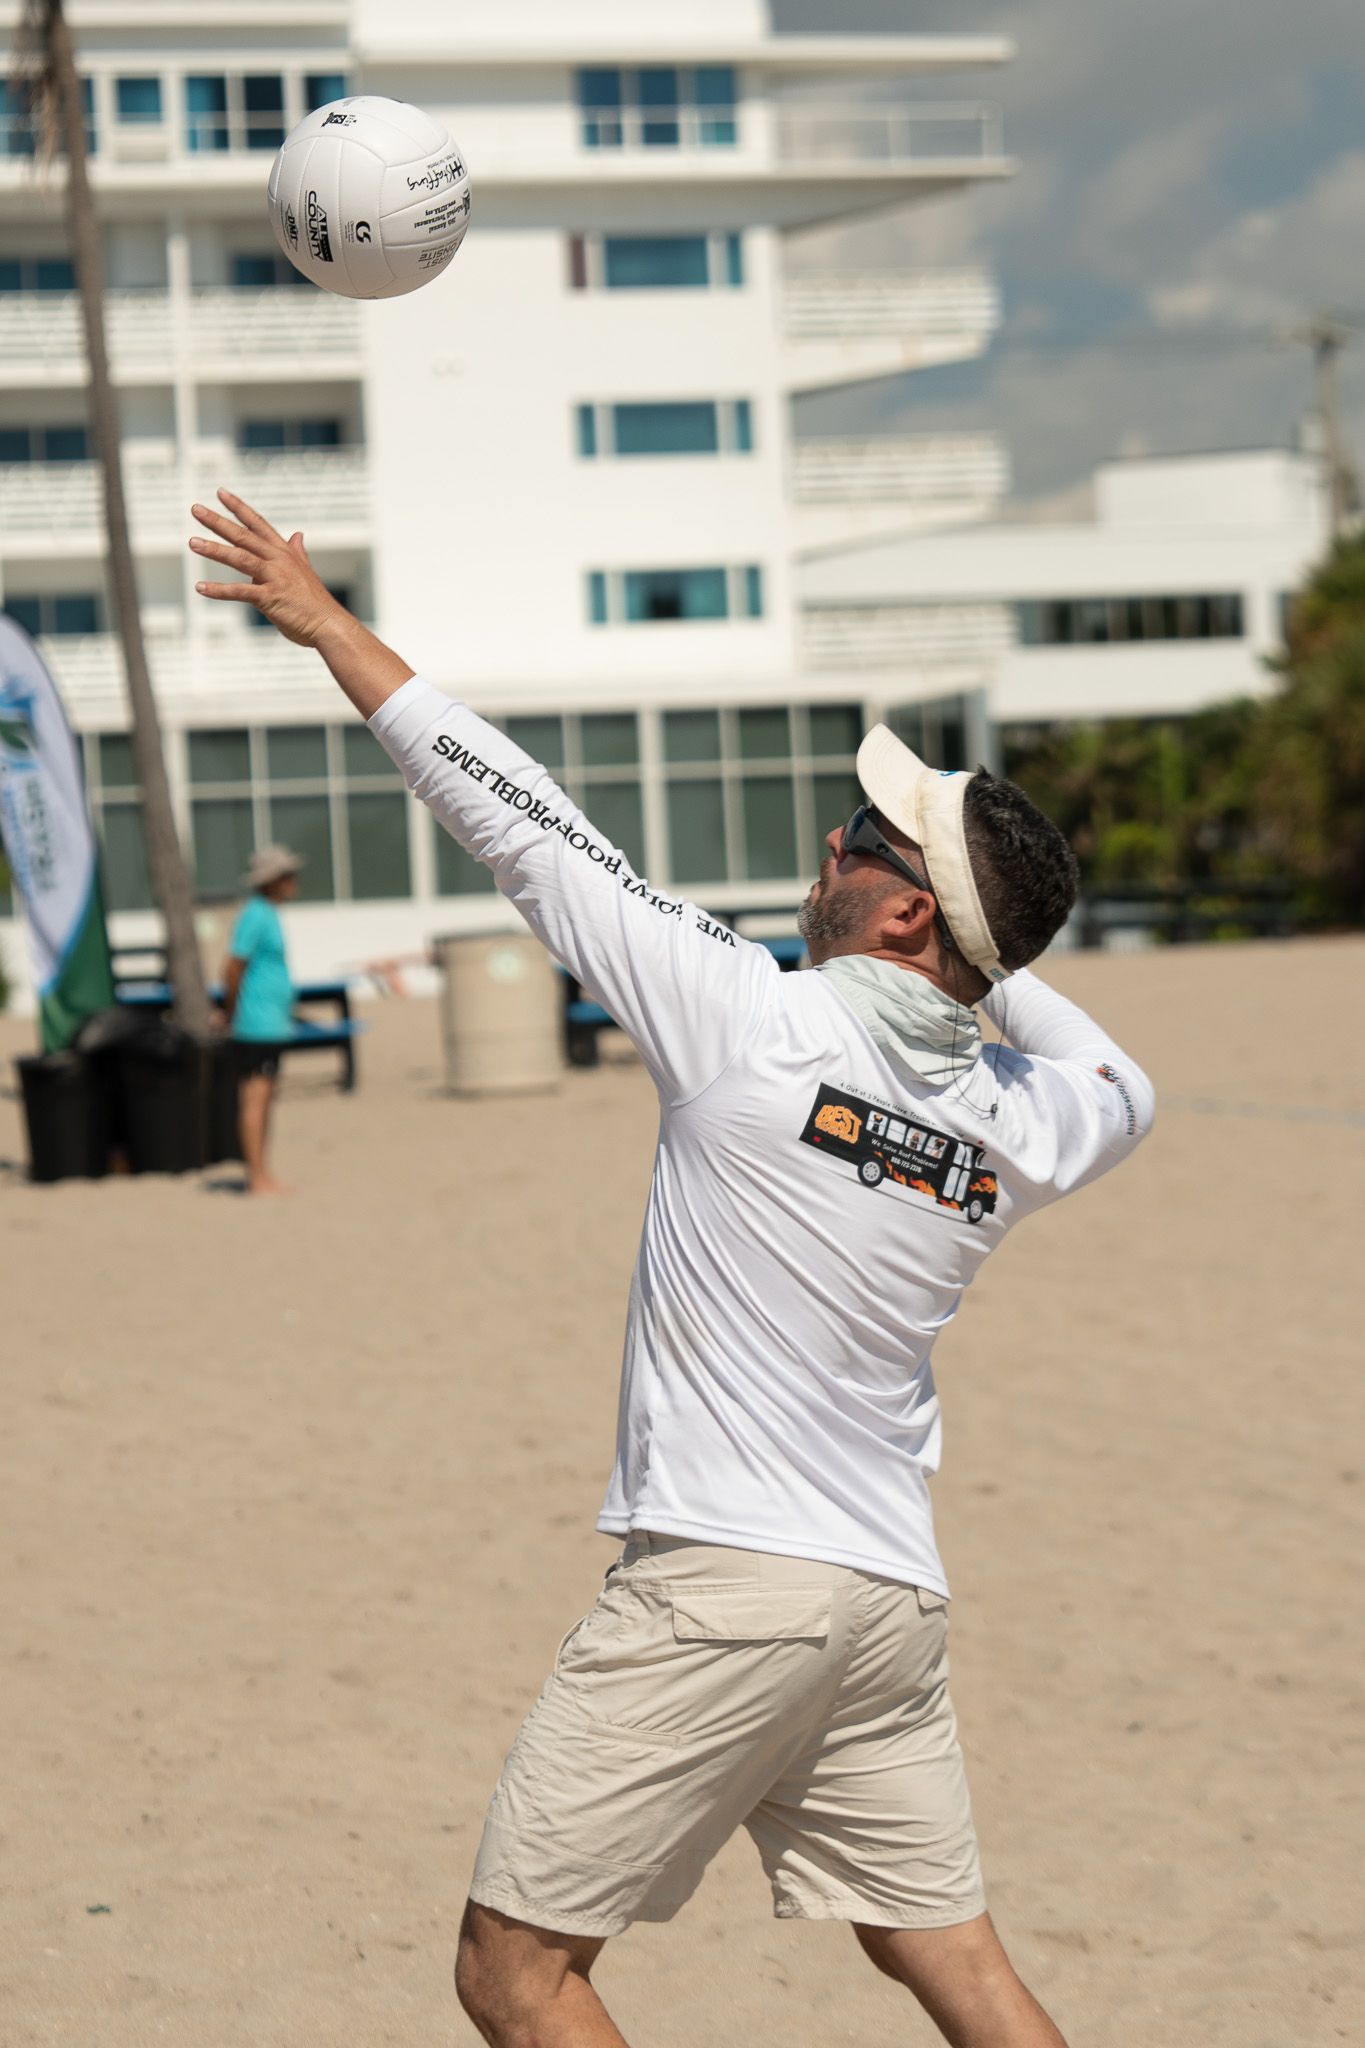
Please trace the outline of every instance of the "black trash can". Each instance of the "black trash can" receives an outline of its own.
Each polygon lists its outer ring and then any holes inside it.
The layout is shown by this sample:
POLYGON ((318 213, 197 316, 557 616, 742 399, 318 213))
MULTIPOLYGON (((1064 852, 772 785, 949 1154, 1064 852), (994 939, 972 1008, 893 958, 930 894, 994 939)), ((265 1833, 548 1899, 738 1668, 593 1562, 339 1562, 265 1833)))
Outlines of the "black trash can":
POLYGON ((115 1070, 119 1130, 131 1172, 185 1173, 206 1164, 208 1112, 208 1061, 206 1045, 162 1016, 140 1019, 139 1027, 111 1048, 115 1070))
POLYGON ((204 1046, 207 1073, 205 1154, 203 1163, 207 1166, 242 1159, 239 1119, 239 1071, 234 1042, 225 1037, 208 1041, 204 1046))
POLYGON ((19 1075, 28 1137, 31 1179, 48 1184, 70 1177, 99 1178, 108 1173, 111 1144, 110 1102, 105 1077, 95 1061, 79 1051, 21 1057, 15 1062, 19 1075))

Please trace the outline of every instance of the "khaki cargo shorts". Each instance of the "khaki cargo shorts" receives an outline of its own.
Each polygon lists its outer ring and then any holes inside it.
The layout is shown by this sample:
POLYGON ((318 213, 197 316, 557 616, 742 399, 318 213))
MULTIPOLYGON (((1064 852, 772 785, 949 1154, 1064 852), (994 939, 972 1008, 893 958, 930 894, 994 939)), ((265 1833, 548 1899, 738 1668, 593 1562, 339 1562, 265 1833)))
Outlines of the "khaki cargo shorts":
POLYGON ((845 1567, 634 1532, 592 1610, 563 1641, 551 1676, 514 1742, 491 1802, 471 1886, 473 1900, 548 1931, 606 1937, 639 1920, 669 1920, 694 1892, 709 1861, 741 1823, 751 1833, 771 1882, 776 1915, 914 1928, 957 1924, 985 1911, 977 1849, 947 1680, 947 1603, 938 1595, 845 1567))

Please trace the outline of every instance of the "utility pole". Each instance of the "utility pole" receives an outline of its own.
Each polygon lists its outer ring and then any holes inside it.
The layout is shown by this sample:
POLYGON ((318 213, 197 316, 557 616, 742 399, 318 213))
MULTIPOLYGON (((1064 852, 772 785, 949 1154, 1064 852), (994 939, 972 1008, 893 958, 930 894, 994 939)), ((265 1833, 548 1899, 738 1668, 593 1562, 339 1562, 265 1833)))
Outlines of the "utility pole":
POLYGON ((103 257, 88 177, 85 110, 62 0, 29 0, 25 29, 36 47, 37 65, 29 80, 30 102, 54 132, 68 163, 65 202, 68 236, 81 299, 88 359, 88 391, 91 437, 102 474, 109 587, 126 676, 134 760, 141 791, 142 819, 150 882, 165 925, 168 969, 176 1021, 199 1036, 209 1033, 211 1017, 194 927, 191 883, 176 829, 165 765, 160 718, 147 663, 125 497, 118 409, 109 369, 104 319, 103 257))
POLYGON ((1358 496, 1356 479, 1346 451, 1341 425, 1338 383, 1338 369, 1341 352, 1353 337, 1349 327, 1327 314, 1320 314, 1295 336, 1310 347, 1313 357, 1317 415, 1322 430, 1331 536, 1334 542, 1339 538, 1351 513, 1357 508, 1358 496))

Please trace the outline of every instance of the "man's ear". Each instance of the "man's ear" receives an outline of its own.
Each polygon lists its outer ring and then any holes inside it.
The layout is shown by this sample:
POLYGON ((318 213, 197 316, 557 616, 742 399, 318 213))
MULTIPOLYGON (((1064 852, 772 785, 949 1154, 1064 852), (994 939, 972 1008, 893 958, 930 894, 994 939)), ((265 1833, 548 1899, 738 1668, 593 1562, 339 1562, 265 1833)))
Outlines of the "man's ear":
POLYGON ((908 954, 919 954, 935 935, 935 900, 927 891, 913 889, 895 894, 884 906, 882 926, 884 943, 908 954))

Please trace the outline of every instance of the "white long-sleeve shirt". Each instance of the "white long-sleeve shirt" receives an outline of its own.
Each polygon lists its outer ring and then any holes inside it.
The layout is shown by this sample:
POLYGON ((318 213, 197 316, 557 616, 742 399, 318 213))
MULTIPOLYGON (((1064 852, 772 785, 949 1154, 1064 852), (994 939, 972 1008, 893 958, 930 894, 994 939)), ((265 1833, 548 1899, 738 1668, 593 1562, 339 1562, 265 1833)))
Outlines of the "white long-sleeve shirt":
POLYGON ((1028 972, 1015 975, 984 1006, 1013 1044, 987 1046, 968 1075, 939 1088, 919 1081, 884 1051, 826 975, 780 974, 769 952, 637 877, 538 763, 478 716, 414 676, 369 721, 412 789, 467 851, 479 858, 546 947, 601 1002, 638 1047, 661 1097, 659 1144, 628 1308, 615 1462, 598 1528, 619 1535, 632 1528, 839 1563, 948 1593, 934 1541, 928 1481, 940 1462, 940 1411, 931 1366, 932 1346, 986 1257, 1018 1219, 1093 1179, 1131 1151, 1152 1121, 1152 1091, 1144 1075, 1091 1019, 1028 972))

